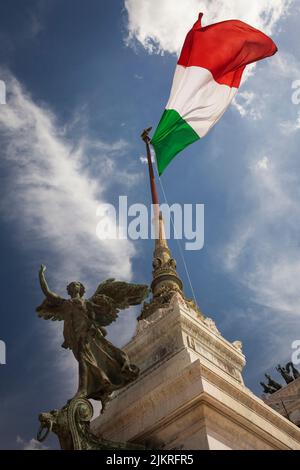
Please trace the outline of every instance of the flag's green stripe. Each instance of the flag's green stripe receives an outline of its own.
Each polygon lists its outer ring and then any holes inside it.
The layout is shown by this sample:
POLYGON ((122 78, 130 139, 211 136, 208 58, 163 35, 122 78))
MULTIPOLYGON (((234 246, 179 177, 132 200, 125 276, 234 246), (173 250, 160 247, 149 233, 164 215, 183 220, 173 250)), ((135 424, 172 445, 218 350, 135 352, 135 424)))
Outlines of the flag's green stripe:
POLYGON ((151 142, 155 150, 159 174, 160 176, 170 162, 179 152, 192 143, 201 138, 199 136, 191 127, 180 115, 177 111, 170 109, 164 110, 164 112, 153 137, 151 142))

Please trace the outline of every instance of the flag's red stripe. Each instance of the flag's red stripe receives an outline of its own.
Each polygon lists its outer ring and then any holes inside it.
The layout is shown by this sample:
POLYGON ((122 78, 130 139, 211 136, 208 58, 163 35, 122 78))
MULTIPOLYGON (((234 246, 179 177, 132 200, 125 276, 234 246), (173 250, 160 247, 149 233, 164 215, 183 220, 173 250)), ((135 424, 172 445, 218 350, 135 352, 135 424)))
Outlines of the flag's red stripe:
POLYGON ((239 87, 244 69, 246 65, 276 54, 277 48, 275 44, 270 38, 260 31, 241 21, 237 20, 229 20, 203 27, 201 24, 202 12, 198 20, 186 37, 184 45, 179 59, 178 64, 186 67, 193 66, 198 66, 208 69, 218 83, 227 85, 231 87, 239 87))

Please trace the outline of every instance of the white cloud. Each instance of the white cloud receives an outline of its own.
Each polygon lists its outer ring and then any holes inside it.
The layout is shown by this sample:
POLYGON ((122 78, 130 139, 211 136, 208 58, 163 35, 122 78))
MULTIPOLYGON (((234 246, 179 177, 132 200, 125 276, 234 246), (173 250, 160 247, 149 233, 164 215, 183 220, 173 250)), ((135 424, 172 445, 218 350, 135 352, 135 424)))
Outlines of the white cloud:
POLYGON ((273 34, 279 20, 286 14, 293 0, 251 0, 234 0, 227 2, 220 0, 189 0, 173 2, 175 0, 161 0, 154 5, 153 0, 125 0, 125 5, 128 15, 128 33, 127 44, 134 44, 134 40, 142 45, 149 53, 162 53, 166 52, 179 54, 186 34, 196 20, 200 11, 204 13, 203 25, 229 19, 239 19, 245 21, 269 34, 273 34))
POLYGON ((35 249, 41 248, 41 262, 49 260, 51 267, 48 272, 55 284, 63 287, 67 281, 77 277, 84 282, 93 280, 94 285, 106 277, 115 276, 131 280, 131 258, 135 252, 133 245, 129 241, 99 240, 96 236, 97 221, 96 210, 100 203, 106 202, 103 194, 112 182, 119 181, 131 185, 135 183, 138 175, 126 173, 116 161, 116 157, 127 149, 126 142, 120 141, 110 144, 82 139, 77 143, 68 139, 51 111, 45 107, 35 104, 16 79, 8 75, 6 82, 8 90, 8 104, 0 107, 0 133, 2 140, 3 165, 7 167, 7 191, 5 203, 1 205, 2 213, 18 226, 17 237, 19 243, 35 249), (56 262, 52 266, 52 256, 56 262))
POLYGON ((256 162, 254 168, 258 170, 260 169, 265 170, 267 170, 269 166, 270 162, 269 158, 265 156, 262 159, 256 162))
MULTIPOLYGON (((142 164, 148 164, 148 160, 147 157, 143 156, 140 156, 139 159, 142 164)), ((152 163, 155 163, 155 157, 153 152, 151 152, 151 159, 152 163)))
POLYGON ((235 235, 234 242, 231 242, 226 248, 226 253, 224 258, 223 258, 225 265, 228 270, 234 270, 237 266, 239 260, 247 244, 253 235, 253 231, 251 226, 243 226, 242 230, 238 231, 235 235))
MULTIPOLYGON (((135 253, 134 245, 127 240, 99 240, 96 236, 96 228, 97 224, 96 211, 100 203, 105 203, 104 191, 108 189, 112 183, 132 185, 137 181, 138 175, 127 172, 117 159, 124 154, 128 147, 127 143, 122 140, 110 143, 83 138, 76 142, 67 138, 64 128, 60 127, 54 114, 48 109, 35 103, 16 79, 7 73, 6 80, 8 94, 7 105, 0 106, 0 132, 2 151, 2 163, 6 177, 2 179, 5 187, 5 201, 0 204, 0 212, 13 231, 16 243, 31 253, 33 259, 31 269, 36 269, 36 273, 41 262, 47 264, 51 287, 59 293, 64 293, 66 284, 75 278, 87 285, 89 292, 95 291, 98 284, 108 277, 116 277, 130 281, 132 276, 131 260, 135 253)), ((71 397, 75 390, 77 377, 77 364, 71 352, 62 349, 62 322, 39 322, 40 334, 44 336, 51 363, 56 370, 56 380, 62 382, 58 392, 71 397)), ((123 322, 124 335, 131 330, 132 317, 128 324, 123 322)), ((33 440, 25 446, 37 446, 33 440)), ((50 367, 49 374, 55 373, 50 367)), ((39 289, 37 280, 35 289, 39 289)))
POLYGON ((297 111, 297 115, 296 120, 285 121, 281 123, 281 129, 282 133, 288 136, 300 130, 300 111, 297 111))
POLYGON ((19 436, 18 435, 16 440, 18 445, 19 444, 20 445, 22 450, 48 450, 49 448, 36 440, 32 438, 31 440, 27 441, 22 438, 19 436))
POLYGON ((290 83, 290 87, 289 87, 291 91, 290 96, 292 100, 293 89, 292 87, 294 80, 299 78, 300 74, 300 65, 296 57, 292 54, 286 50, 282 50, 284 51, 279 51, 279 54, 276 54, 272 59, 272 66, 277 77, 278 78, 291 80, 290 83))
POLYGON ((147 157, 141 156, 140 155, 139 159, 142 164, 147 164, 148 160, 147 161, 147 157))
POLYGON ((246 117, 254 120, 258 120, 262 119, 263 115, 262 109, 263 107, 263 100, 259 99, 259 96, 251 91, 243 91, 236 95, 233 101, 233 104, 236 108, 242 117, 246 117))

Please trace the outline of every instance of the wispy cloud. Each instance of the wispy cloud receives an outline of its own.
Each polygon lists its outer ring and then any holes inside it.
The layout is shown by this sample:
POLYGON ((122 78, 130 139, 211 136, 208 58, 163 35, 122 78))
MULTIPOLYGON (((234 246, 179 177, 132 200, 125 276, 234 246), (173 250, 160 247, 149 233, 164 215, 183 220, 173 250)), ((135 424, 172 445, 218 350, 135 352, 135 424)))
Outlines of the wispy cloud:
MULTIPOLYGON (((14 232, 17 244, 23 246, 33 257, 31 269, 37 269, 40 262, 47 264, 51 287, 64 295, 65 287, 70 280, 77 279, 86 284, 90 293, 106 278, 115 277, 130 281, 132 276, 132 258, 135 254, 135 248, 129 240, 99 240, 96 235, 97 218, 96 213, 99 204, 108 202, 105 196, 111 185, 117 183, 131 187, 138 181, 138 176, 133 172, 127 172, 126 167, 120 164, 121 157, 128 149, 128 143, 122 140, 111 142, 96 141, 87 137, 71 138, 66 130, 70 126, 60 126, 57 118, 48 107, 36 103, 16 79, 6 71, 5 79, 8 93, 7 105, 0 107, 0 133, 2 149, 2 158, 1 165, 5 175, 2 179, 2 189, 5 193, 0 206, 1 214, 14 232)), ((62 339, 62 322, 40 322, 40 333, 45 339, 44 343, 53 364, 49 370, 49 374, 55 374, 57 382, 61 382, 60 393, 69 397, 74 393, 77 379, 77 364, 71 352, 61 349, 62 339)), ((124 330, 121 336, 128 338, 128 333, 132 332, 132 323, 136 319, 129 315, 127 323, 122 322, 124 330)), ((25 445, 36 445, 33 440, 25 445)))
POLYGON ((297 234, 300 221, 300 212, 297 201, 298 197, 297 178, 293 178, 286 169, 274 162, 276 155, 275 151, 268 157, 263 157, 254 164, 244 182, 248 190, 248 195, 244 195, 248 209, 246 217, 240 217, 237 223, 237 228, 233 233, 232 238, 224 250, 225 265, 229 271, 235 272, 241 282, 251 289, 255 300, 261 304, 289 313, 300 314, 299 306, 300 302, 299 286, 300 270, 299 238, 297 234), (271 158, 272 164, 268 163, 271 158))
POLYGON ((238 93, 234 99, 233 104, 236 108, 241 116, 249 118, 253 120, 258 120, 262 119, 264 102, 259 96, 254 94, 253 91, 243 91, 238 93))
POLYGON ((278 311, 300 314, 300 296, 299 292, 300 258, 299 226, 300 222, 299 195, 299 165, 298 161, 299 135, 294 135, 293 140, 282 128, 282 122, 294 122, 291 116, 297 116, 297 108, 293 104, 291 99, 292 91, 291 84, 300 67, 294 57, 290 62, 291 68, 288 74, 284 65, 286 58, 283 52, 279 59, 266 68, 263 77, 258 77, 252 84, 253 93, 262 92, 265 83, 272 83, 272 92, 263 93, 261 98, 264 102, 265 111, 259 125, 255 127, 256 138, 249 142, 243 157, 248 166, 243 178, 241 193, 243 200, 243 206, 247 207, 246 215, 238 214, 236 221, 236 227, 229 242, 222 251, 226 268, 237 276, 239 280, 251 290, 255 301, 278 311))
POLYGON ((1 204, 1 212, 19 228, 18 236, 27 247, 41 248, 41 261, 49 260, 52 270, 51 276, 56 285, 69 279, 78 278, 84 282, 109 276, 117 276, 129 280, 131 276, 131 258, 135 252, 133 245, 127 240, 118 241, 100 240, 96 237, 96 210, 100 203, 106 202, 104 193, 112 182, 117 180, 133 185, 137 180, 137 175, 127 173, 124 168, 116 163, 116 156, 128 149, 128 144, 122 140, 110 143, 82 138, 75 141, 67 136, 54 115, 46 106, 37 105, 14 77, 7 74, 8 104, 0 107, 0 131, 2 139, 3 165, 6 169, 7 176, 4 182, 6 190, 5 202, 1 204))

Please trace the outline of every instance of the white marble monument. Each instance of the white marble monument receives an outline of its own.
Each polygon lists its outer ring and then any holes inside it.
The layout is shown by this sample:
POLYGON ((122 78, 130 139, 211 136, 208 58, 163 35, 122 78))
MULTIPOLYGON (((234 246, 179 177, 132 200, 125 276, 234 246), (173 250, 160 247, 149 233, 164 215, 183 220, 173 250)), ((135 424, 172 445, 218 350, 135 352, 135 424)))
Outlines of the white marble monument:
POLYGON ((132 362, 139 366, 141 373, 136 381, 116 394, 103 414, 92 422, 93 431, 107 439, 114 441, 128 441, 144 444, 156 449, 185 449, 189 450, 228 449, 260 449, 264 450, 287 449, 300 449, 300 429, 257 397, 243 383, 242 372, 245 362, 241 342, 230 343, 222 337, 213 320, 205 317, 192 302, 185 299, 182 289, 182 283, 176 271, 176 266, 163 235, 162 221, 160 218, 160 234, 155 247, 153 265, 152 300, 143 309, 139 319, 135 336, 124 348, 128 354, 132 362))

